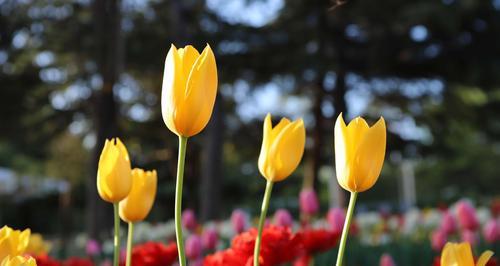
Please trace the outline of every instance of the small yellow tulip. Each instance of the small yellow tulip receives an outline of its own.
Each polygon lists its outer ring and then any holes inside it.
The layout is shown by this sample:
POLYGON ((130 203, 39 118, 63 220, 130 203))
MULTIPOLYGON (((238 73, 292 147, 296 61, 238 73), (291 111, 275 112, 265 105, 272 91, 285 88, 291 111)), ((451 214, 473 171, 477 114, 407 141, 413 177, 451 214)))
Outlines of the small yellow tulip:
POLYGON ((444 248, 442 252, 440 265, 443 266, 484 266, 492 256, 494 252, 488 251, 483 252, 475 264, 470 245, 467 241, 462 243, 447 243, 444 248))
POLYGON ((119 203, 119 214, 123 221, 130 222, 135 222, 144 220, 150 211, 153 205, 157 188, 157 174, 155 170, 151 171, 145 171, 137 168, 132 170, 132 188, 128 196, 124 200, 119 203))
POLYGON ((26 229, 23 231, 18 230, 14 230, 7 226, 5 226, 0 229, 0 261, 9 256, 13 257, 20 255, 24 253, 28 245, 30 237, 30 229, 26 229))
POLYGON ((29 257, 22 256, 18 255, 20 256, 12 256, 14 257, 8 256, 3 259, 0 265, 1 266, 37 266, 36 261, 34 258, 27 256, 29 257))
POLYGON ((305 141, 305 127, 302 119, 292 122, 284 117, 273 129, 270 114, 268 114, 265 119, 263 129, 263 140, 258 162, 260 173, 268 180, 274 182, 280 181, 288 177, 297 167, 301 160, 304 151, 305 141))
POLYGON ((26 253, 37 256, 41 255, 46 254, 48 253, 51 247, 50 243, 49 243, 43 239, 42 235, 37 233, 35 233, 31 235, 29 239, 29 243, 26 250, 26 253))
POLYGON ((100 197, 104 200, 111 203, 116 203, 124 199, 130 192, 132 184, 130 159, 126 148, 122 142, 117 138, 110 140, 106 140, 105 144, 100 156, 97 175, 97 186, 100 197))
POLYGON ((352 120, 347 127, 340 113, 336 122, 334 132, 336 173, 339 184, 345 189, 351 192, 362 192, 371 188, 376 182, 380 174, 384 161, 386 146, 386 128, 384 120, 382 116, 376 124, 370 127, 363 118, 359 117, 352 120))
POLYGON ((171 131, 179 136, 186 137, 190 137, 199 133, 207 124, 211 116, 217 92, 218 83, 216 62, 215 57, 209 45, 207 45, 201 54, 193 47, 189 45, 183 48, 177 49, 173 44, 166 57, 162 89, 161 102, 162 113, 163 119, 166 125, 171 131))

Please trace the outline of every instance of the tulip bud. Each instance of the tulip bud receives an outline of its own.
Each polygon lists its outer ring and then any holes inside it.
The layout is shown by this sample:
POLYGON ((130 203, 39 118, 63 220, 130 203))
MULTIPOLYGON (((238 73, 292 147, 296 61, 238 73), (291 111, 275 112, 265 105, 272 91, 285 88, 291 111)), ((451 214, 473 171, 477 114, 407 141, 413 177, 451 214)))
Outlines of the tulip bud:
POLYGON ((153 205, 156 194, 157 186, 157 174, 155 170, 151 171, 146 171, 137 168, 132 170, 132 187, 128 196, 119 203, 119 216, 126 222, 135 222, 144 220, 149 213, 153 205))
POLYGON ((260 173, 269 181, 275 182, 283 180, 289 176, 297 167, 301 160, 303 154, 305 143, 305 127, 302 119, 291 122, 284 117, 273 129, 271 121, 271 116, 269 113, 265 118, 263 130, 263 140, 258 162, 260 173))
POLYGON ((177 49, 173 44, 166 56, 161 97, 161 105, 163 120, 166 125, 171 131, 179 136, 190 137, 197 134, 205 128, 211 116, 214 105, 217 92, 218 81, 215 57, 209 45, 207 45, 201 54, 193 47, 189 45, 183 48, 177 49))
POLYGON ((35 259, 31 257, 27 257, 19 255, 18 256, 14 256, 12 257, 8 256, 4 258, 1 262, 0 266, 35 266, 37 265, 35 259))
POLYGON ((196 259, 200 257, 202 253, 202 241, 200 237, 196 235, 191 235, 186 241, 186 256, 190 259, 196 259))
POLYGON ((363 118, 359 117, 353 120, 346 126, 341 113, 336 122, 334 131, 335 133, 335 160, 337 180, 342 187, 351 192, 362 192, 371 188, 376 182, 380 174, 384 161, 386 146, 386 125, 382 116, 371 128, 363 118))
POLYGON ((290 213, 285 209, 279 209, 275 212, 274 217, 274 223, 279 226, 290 227, 293 225, 293 219, 290 213))
POLYGON ((390 254, 385 253, 381 256, 379 265, 382 266, 396 266, 396 265, 393 259, 390 254))
POLYGON ((441 251, 447 241, 447 234, 443 231, 438 229, 431 233, 431 244, 432 248, 436 251, 441 251))
POLYGON ((345 210, 340 208, 332 208, 328 211, 327 216, 327 220, 329 224, 332 231, 333 232, 338 233, 342 232, 345 220, 346 214, 345 215, 345 210))
POLYGON ((130 192, 132 186, 131 167, 129 156, 126 148, 118 138, 110 140, 106 140, 105 144, 100 156, 97 175, 97 186, 100 197, 104 200, 111 203, 116 203, 124 199, 130 192))
POLYGON ((300 211, 305 214, 309 215, 313 215, 317 213, 319 210, 319 204, 317 196, 314 190, 310 188, 306 188, 301 191, 299 197, 299 203, 300 211))
POLYGON ((215 250, 217 246, 218 242, 218 234, 216 230, 212 228, 208 229, 206 229, 203 233, 202 237, 203 245, 204 249, 209 250, 215 250))
POLYGON ((101 251, 101 247, 98 241, 97 241, 93 239, 89 239, 87 242, 86 247, 86 254, 91 257, 97 256, 99 255, 101 251))
POLYGON ((496 220, 496 219, 492 219, 488 221, 484 227, 483 232, 484 237, 487 242, 490 243, 494 243, 499 240, 500 240, 500 228, 499 221, 496 220))
POLYGON ((187 209, 182 212, 182 219, 181 217, 182 224, 185 228, 192 231, 196 229, 198 225, 195 213, 192 209, 187 209))
POLYGON ((26 229, 23 231, 18 230, 14 230, 7 226, 3 226, 0 230, 0 261, 4 260, 6 257, 10 256, 11 259, 15 259, 15 257, 24 254, 26 249, 28 245, 31 232, 30 229, 26 229))
POLYGON ((247 225, 247 216, 245 212, 239 209, 235 209, 237 210, 234 210, 231 216, 231 221, 234 231, 238 234, 242 232, 246 229, 247 225))
POLYGON ((456 229, 456 223, 455 218, 454 218, 449 211, 445 211, 443 214, 440 226, 440 229, 448 235, 454 233, 456 229))
POLYGON ((458 219, 462 228, 465 229, 475 231, 479 226, 479 222, 474 208, 469 201, 462 200, 461 201, 457 203, 457 207, 456 207, 458 219))

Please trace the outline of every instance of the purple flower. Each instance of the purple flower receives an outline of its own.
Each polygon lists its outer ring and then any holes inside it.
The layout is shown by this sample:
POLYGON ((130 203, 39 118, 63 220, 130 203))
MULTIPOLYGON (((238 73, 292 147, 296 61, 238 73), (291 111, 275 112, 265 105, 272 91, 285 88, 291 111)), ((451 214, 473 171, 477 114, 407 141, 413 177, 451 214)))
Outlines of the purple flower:
POLYGON ((235 209, 237 210, 234 210, 231 216, 231 221, 234 231, 238 234, 242 232, 246 229, 247 225, 247 215, 244 211, 240 209, 235 209))
POLYGON ((319 204, 317 196, 314 190, 310 188, 306 188, 301 191, 299 197, 299 203, 300 211, 305 214, 309 215, 313 215, 317 213, 319 209, 319 204))
POLYGON ((190 259, 199 259, 202 254, 202 248, 203 250, 202 244, 202 240, 199 236, 195 235, 192 235, 187 238, 186 242, 185 249, 186 256, 190 259))
POLYGON ((98 241, 97 241, 93 239, 89 239, 86 244, 86 251, 87 255, 91 257, 99 255, 101 251, 101 247, 98 241))
POLYGON ((182 212, 182 225, 187 229, 192 231, 196 229, 197 225, 196 215, 192 209, 187 209, 182 212))
POLYGON ((327 216, 327 220, 329 224, 332 231, 338 233, 342 232, 346 216, 344 209, 340 208, 332 208, 328 211, 327 216))
POLYGON ((274 223, 279 226, 291 227, 293 224, 293 219, 290 213, 285 209, 279 209, 275 212, 274 217, 274 223))
POLYGON ((495 219, 490 219, 485 225, 483 229, 483 235, 487 243, 494 243, 499 240, 500 240, 500 228, 499 223, 500 222, 495 219))
POLYGON ((218 235, 217 231, 213 228, 209 228, 209 229, 204 230, 202 237, 203 245, 204 248, 208 250, 215 250, 217 246, 218 242, 218 235))

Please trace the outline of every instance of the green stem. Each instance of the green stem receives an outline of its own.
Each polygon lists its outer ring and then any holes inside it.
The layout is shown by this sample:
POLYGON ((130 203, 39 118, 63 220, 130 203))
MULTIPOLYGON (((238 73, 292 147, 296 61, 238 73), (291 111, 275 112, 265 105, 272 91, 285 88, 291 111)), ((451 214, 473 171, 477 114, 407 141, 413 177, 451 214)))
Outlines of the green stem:
POLYGON ((126 266, 130 266, 131 264, 132 249, 133 243, 133 238, 134 224, 131 222, 129 222, 128 225, 128 232, 127 245, 127 249, 126 266))
POLYGON ((351 223, 355 205, 358 192, 352 192, 351 191, 349 204, 346 217, 346 220, 345 220, 338 252, 336 266, 342 266, 343 257, 344 255, 345 249, 348 233, 351 223))
POLYGON ((180 136, 179 139, 179 147, 178 156, 177 175, 176 183, 175 200, 175 226, 177 245, 179 261, 179 266, 186 266, 186 260, 184 248, 184 242, 183 238, 181 218, 182 204, 182 196, 183 182, 185 159, 187 142, 188 138, 180 136))
POLYGON ((267 182, 264 196, 261 209, 261 213, 258 226, 258 235, 255 242, 254 253, 254 266, 259 266, 259 259, 262 236, 262 233, 266 216, 268 208, 273 185, 272 181, 268 180, 267 182))
POLYGON ((120 226, 119 209, 119 205, 118 202, 113 204, 114 210, 114 257, 113 264, 114 266, 118 266, 119 265, 120 245, 120 238, 119 234, 120 226))

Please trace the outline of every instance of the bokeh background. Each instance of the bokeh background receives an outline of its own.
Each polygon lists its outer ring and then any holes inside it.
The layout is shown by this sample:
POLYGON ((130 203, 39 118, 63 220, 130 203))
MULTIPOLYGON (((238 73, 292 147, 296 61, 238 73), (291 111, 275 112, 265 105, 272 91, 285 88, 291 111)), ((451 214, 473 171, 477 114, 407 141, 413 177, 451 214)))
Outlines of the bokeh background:
POLYGON ((191 139, 188 147, 184 199, 184 207, 194 209, 201 221, 227 219, 234 208, 246 209, 253 216, 257 216, 265 182, 257 168, 264 115, 269 112, 277 120, 281 117, 304 118, 307 129, 306 153, 298 170, 288 179, 275 186, 270 209, 287 208, 298 217, 298 194, 302 187, 314 187, 319 195, 323 213, 331 206, 344 206, 347 194, 336 185, 333 158, 333 125, 340 112, 349 120, 362 114, 371 124, 384 115, 388 125, 387 155, 382 175, 374 188, 359 197, 358 211, 383 209, 396 213, 413 208, 445 206, 465 197, 487 207, 500 193, 500 0, 424 0, 412 1, 390 0, 371 1, 351 0, 208 0, 204 1, 116 0, 0 0, 0 223, 22 228, 27 227, 50 236, 64 238, 83 231, 94 237, 108 232, 111 224, 111 205, 102 202, 96 192, 96 166, 105 138, 119 136, 127 146, 134 166, 159 171, 158 199, 147 221, 154 222, 172 220, 178 139, 163 124, 160 108, 160 96, 165 56, 172 42, 178 48, 191 43, 200 51, 208 42, 216 54, 220 84, 215 109, 208 127, 199 135, 191 139))

